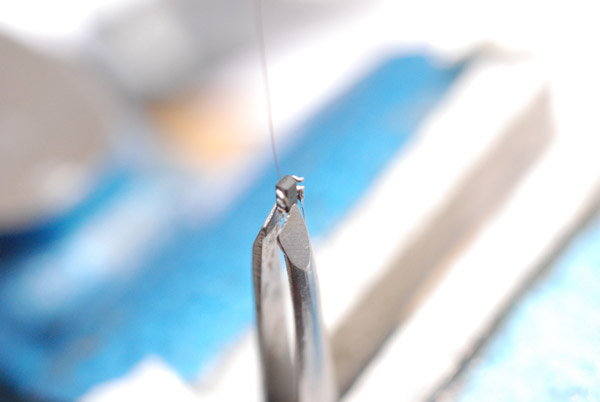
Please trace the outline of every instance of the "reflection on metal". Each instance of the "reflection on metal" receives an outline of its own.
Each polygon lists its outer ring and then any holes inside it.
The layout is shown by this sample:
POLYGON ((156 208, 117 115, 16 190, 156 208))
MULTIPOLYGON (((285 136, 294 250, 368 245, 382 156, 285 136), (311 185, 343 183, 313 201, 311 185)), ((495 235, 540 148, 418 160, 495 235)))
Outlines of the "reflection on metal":
POLYGON ((303 179, 293 176, 284 176, 276 186, 276 203, 259 232, 253 247, 253 273, 258 333, 265 397, 267 401, 329 402, 337 399, 329 341, 324 331, 321 315, 316 271, 307 229, 298 205, 303 196, 303 187, 296 184, 303 179), (295 331, 295 343, 290 342, 286 329, 286 293, 283 286, 278 247, 282 251, 285 258, 292 300, 295 331))

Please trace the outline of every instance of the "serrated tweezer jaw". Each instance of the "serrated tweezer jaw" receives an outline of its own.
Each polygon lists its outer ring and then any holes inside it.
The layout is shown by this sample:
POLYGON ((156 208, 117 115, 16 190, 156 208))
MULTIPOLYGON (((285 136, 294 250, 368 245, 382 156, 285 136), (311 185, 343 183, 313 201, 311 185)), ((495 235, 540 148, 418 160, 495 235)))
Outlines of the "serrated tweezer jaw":
POLYGON ((308 233, 303 216, 298 206, 303 196, 303 187, 296 185, 303 179, 293 176, 284 176, 276 186, 276 203, 259 232, 253 247, 253 273, 257 326, 265 399, 270 402, 329 402, 337 400, 330 347, 322 322, 317 276, 308 233), (295 340, 289 339, 286 327, 286 298, 291 296, 292 302, 295 340), (284 255, 290 292, 286 292, 282 285, 284 272, 280 266, 280 251, 284 255))

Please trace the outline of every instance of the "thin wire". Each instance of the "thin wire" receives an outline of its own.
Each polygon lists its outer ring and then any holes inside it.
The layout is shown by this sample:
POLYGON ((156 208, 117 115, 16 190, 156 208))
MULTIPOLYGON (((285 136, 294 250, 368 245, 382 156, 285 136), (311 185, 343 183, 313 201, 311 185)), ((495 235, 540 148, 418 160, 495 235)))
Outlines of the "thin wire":
POLYGON ((261 66, 266 103, 269 125, 270 136, 273 155, 276 166, 279 179, 281 179, 281 172, 278 153, 276 145, 275 138, 271 100, 270 86, 266 58, 265 44, 263 28, 262 7, 261 0, 254 0, 255 8, 256 29, 257 33, 261 66))

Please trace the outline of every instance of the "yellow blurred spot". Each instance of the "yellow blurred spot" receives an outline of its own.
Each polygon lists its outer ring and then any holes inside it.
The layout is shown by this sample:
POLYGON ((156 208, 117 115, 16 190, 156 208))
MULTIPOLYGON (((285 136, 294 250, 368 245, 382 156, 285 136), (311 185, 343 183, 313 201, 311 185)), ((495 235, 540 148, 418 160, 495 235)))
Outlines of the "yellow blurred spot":
POLYGON ((184 162, 203 167, 216 167, 237 158, 247 148, 249 140, 247 134, 248 127, 247 120, 243 117, 242 108, 231 96, 226 96, 214 94, 195 94, 149 104, 148 108, 152 120, 166 136, 172 145, 175 152, 184 162))

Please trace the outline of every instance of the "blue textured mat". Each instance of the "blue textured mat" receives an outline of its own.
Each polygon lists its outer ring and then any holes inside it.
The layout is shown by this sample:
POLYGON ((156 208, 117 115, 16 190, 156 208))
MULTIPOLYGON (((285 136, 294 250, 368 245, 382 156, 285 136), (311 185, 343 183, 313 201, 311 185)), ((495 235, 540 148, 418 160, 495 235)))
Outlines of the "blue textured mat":
MULTIPOLYGON (((184 378, 191 379, 227 344, 240 335, 253 319, 250 264, 252 242, 274 201, 275 172, 270 169, 222 218, 199 228, 190 226, 177 206, 187 184, 166 175, 138 172, 124 179, 118 191, 82 221, 64 228, 58 237, 36 248, 32 254, 0 256, 0 369, 3 377, 22 392, 58 399, 72 399, 82 394, 94 384, 123 375, 146 356, 157 355, 177 370, 184 378), (116 273, 112 281, 106 279, 106 271, 116 273), (123 272, 134 272, 130 278, 123 272)), ((325 235, 344 215, 368 188, 372 180, 409 140, 419 125, 448 89, 462 69, 462 65, 444 66, 431 57, 418 54, 389 60, 370 73, 304 125, 282 159, 282 171, 305 176, 307 189, 305 205, 309 230, 312 235, 325 235)))
POLYGON ((459 394, 458 401, 549 401, 600 401, 600 215, 592 223, 578 235, 553 265, 548 275, 535 284, 513 308, 508 317, 464 374, 464 387, 459 394))

